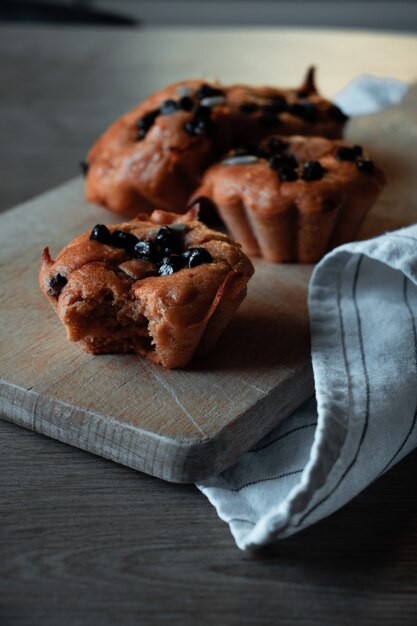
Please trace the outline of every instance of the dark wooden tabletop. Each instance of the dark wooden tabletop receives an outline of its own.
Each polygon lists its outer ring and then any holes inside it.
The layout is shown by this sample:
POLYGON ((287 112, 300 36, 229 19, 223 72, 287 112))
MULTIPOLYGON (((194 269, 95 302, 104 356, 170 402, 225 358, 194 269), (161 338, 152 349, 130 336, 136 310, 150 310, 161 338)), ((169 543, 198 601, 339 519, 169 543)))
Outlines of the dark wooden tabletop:
MULTIPOLYGON (((0 625, 32 625, 211 624, 309 625, 415 625, 417 621, 417 452, 413 453, 339 512, 296 536, 256 553, 239 552, 226 525, 220 521, 211 505, 194 486, 168 484, 0 420, 0 625)), ((77 164, 100 131, 113 119, 154 88, 186 75, 220 74, 230 81, 234 70, 238 79, 254 79, 258 68, 250 59, 268 46, 287 49, 303 40, 305 54, 289 55, 289 69, 295 73, 311 60, 311 50, 316 49, 316 61, 328 66, 327 91, 335 90, 359 71, 360 59, 344 57, 349 38, 382 53, 363 69, 388 74, 411 80, 414 72, 416 39, 328 33, 278 33, 274 31, 160 31, 84 30, 0 27, 0 205, 3 210, 77 174, 77 164), (228 50, 219 66, 225 37, 228 50), (196 40, 196 53, 190 55, 190 42, 196 40), (240 44, 243 56, 232 56, 240 44), (245 71, 237 61, 246 58, 245 71)), ((290 70, 274 67, 273 59, 268 59, 259 80, 271 81, 273 72, 282 83, 290 70)))

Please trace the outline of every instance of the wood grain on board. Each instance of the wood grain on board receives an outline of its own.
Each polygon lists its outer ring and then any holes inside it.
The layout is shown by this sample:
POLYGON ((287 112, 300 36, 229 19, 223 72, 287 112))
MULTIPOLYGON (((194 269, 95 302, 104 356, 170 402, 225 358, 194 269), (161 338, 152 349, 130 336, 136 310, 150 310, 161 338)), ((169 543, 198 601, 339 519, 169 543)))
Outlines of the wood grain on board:
MULTIPOLYGON (((133 356, 90 356, 66 341, 64 330, 55 314, 39 291, 37 280, 40 252, 47 243, 55 254, 70 238, 102 221, 118 221, 111 214, 83 202, 83 182, 78 179, 45 194, 0 217, 1 305, 1 413, 6 419, 134 468, 171 481, 186 482, 201 480, 222 470, 309 397, 313 392, 306 299, 306 289, 311 270, 309 266, 275 265, 258 261, 247 297, 214 352, 206 358, 194 361, 186 370, 168 371, 133 356)), ((417 207, 414 173, 414 148, 417 139, 416 92, 414 87, 403 104, 381 114, 353 120, 348 127, 348 137, 358 143, 363 143, 388 173, 389 184, 366 220, 360 235, 366 237, 416 221, 417 207)))

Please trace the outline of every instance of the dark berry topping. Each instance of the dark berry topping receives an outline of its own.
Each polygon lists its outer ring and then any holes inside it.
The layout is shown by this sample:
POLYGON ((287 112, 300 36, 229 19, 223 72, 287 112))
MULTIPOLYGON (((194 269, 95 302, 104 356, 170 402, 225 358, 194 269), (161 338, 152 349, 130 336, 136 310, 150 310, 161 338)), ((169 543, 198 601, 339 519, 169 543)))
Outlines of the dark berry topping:
POLYGON ((294 170, 298 165, 298 160, 292 155, 276 154, 269 157, 269 166, 274 170, 279 171, 282 169, 290 169, 294 170))
POLYGON ((112 246, 123 249, 129 251, 133 250, 135 246, 138 242, 138 238, 134 235, 130 233, 118 230, 115 230, 112 234, 112 246))
POLYGON ((362 156, 363 152, 363 150, 362 146, 358 145, 354 145, 353 148, 352 148, 355 153, 356 156, 362 156))
POLYGON ((97 224, 92 230, 89 238, 103 244, 108 245, 112 245, 112 236, 110 232, 106 226, 102 224, 97 224))
POLYGON ((291 154, 287 155, 285 155, 286 161, 286 165, 291 168, 295 168, 298 167, 298 162, 295 156, 291 154))
POLYGON ((193 200, 191 204, 189 204, 189 208, 194 207, 198 208, 198 220, 205 224, 209 226, 221 226, 221 221, 216 210, 216 205, 212 201, 212 200, 205 196, 199 196, 193 200))
POLYGON ((152 126, 160 113, 160 109, 155 109, 137 120, 136 125, 139 131, 138 136, 138 140, 143 139, 146 135, 148 131, 152 126))
POLYGON ((169 254, 171 255, 164 256, 161 261, 159 267, 159 275, 163 276, 172 274, 178 271, 184 267, 184 260, 182 256, 178 254, 169 254))
POLYGON ((278 95, 273 97, 272 102, 276 109, 279 107, 280 111, 284 111, 288 109, 288 104, 284 96, 283 96, 278 95))
POLYGON ((306 121, 311 122, 315 122, 317 117, 317 109, 315 104, 311 102, 308 101, 296 103, 289 105, 288 110, 291 114, 301 118, 306 121))
POLYGON ((196 136, 200 134, 205 131, 209 131, 211 129, 212 123, 210 118, 212 111, 210 107, 202 106, 200 105, 197 109, 194 116, 192 120, 186 122, 184 126, 186 131, 192 136, 196 136))
POLYGON ((193 136, 197 136, 204 132, 210 131, 212 124, 210 118, 198 117, 192 120, 185 123, 184 127, 187 132, 193 136))
POLYGON ((352 148, 341 146, 337 151, 336 155, 336 159, 342 161, 346 160, 347 161, 355 161, 356 157, 356 154, 354 148, 352 148))
POLYGON ((278 174, 281 182, 292 182, 298 179, 298 175, 296 171, 289 167, 285 167, 285 166, 280 169, 279 170, 278 174))
POLYGON ((157 253, 161 255, 168 255, 172 254, 179 253, 181 248, 181 245, 178 233, 174 229, 167 226, 162 226, 157 233, 155 238, 155 242, 157 247, 157 253))
POLYGON ((271 127, 276 126, 280 124, 280 120, 279 119, 275 113, 264 113, 259 119, 259 121, 262 126, 271 127))
POLYGON ((238 107, 241 112, 249 114, 254 113, 259 109, 258 105, 254 102, 245 102, 247 103, 243 103, 238 107))
POLYGON ((288 106, 286 101, 284 97, 280 96, 275 96, 269 103, 262 106, 263 111, 268 114, 269 113, 275 114, 286 111, 288 106))
POLYGON ((338 121, 342 122, 346 122, 349 118, 338 106, 334 105, 329 109, 329 116, 338 121))
POLYGON ((194 105, 193 100, 188 96, 183 96, 179 101, 179 105, 181 109, 188 112, 192 110, 194 105))
POLYGON ((196 109, 195 116, 197 118, 206 119, 210 118, 211 114, 212 114, 212 110, 210 107, 201 105, 196 109))
POLYGON ((282 152, 288 148, 289 144, 280 139, 276 137, 272 137, 268 140, 267 144, 267 147, 270 153, 274 154, 282 152))
POLYGON ((145 240, 139 240, 133 248, 133 256, 136 258, 151 261, 155 258, 155 247, 153 242, 145 240))
POLYGON ((265 104, 267 105, 262 105, 262 109, 263 113, 267 116, 275 116, 279 111, 280 110, 276 110, 274 106, 269 104, 265 104))
POLYGON ((368 159, 359 159, 355 162, 358 168, 361 172, 371 173, 374 169, 374 164, 372 160, 368 159))
POLYGON ((182 255, 188 266, 190 268, 196 267, 203 264, 210 263, 214 260, 211 255, 207 249, 199 247, 200 248, 191 248, 185 251, 182 255))
POLYGON ((194 121, 187 121, 184 125, 184 130, 185 128, 186 132, 192 136, 195 136, 199 134, 199 132, 196 127, 194 121))
POLYGON ((49 285, 48 294, 55 297, 59 296, 63 288, 67 283, 67 278, 58 273, 51 279, 49 285))
POLYGON ((217 96, 224 96, 224 92, 220 89, 209 86, 211 85, 206 84, 202 84, 198 89, 196 94, 198 99, 202 100, 205 98, 217 96))
POLYGON ((82 174, 84 177, 87 176, 89 169, 89 163, 85 161, 80 161, 79 164, 82 174))
POLYGON ((178 111, 180 107, 179 103, 176 101, 172 99, 166 99, 161 105, 160 110, 160 114, 163 115, 170 115, 178 111))
POLYGON ((270 155, 270 153, 266 150, 263 149, 259 147, 257 151, 256 150, 256 155, 258 158, 269 159, 270 155))
POLYGON ((324 173, 323 167, 321 165, 318 161, 309 161, 304 163, 303 170, 301 178, 306 181, 312 181, 319 180, 323 177, 324 173))

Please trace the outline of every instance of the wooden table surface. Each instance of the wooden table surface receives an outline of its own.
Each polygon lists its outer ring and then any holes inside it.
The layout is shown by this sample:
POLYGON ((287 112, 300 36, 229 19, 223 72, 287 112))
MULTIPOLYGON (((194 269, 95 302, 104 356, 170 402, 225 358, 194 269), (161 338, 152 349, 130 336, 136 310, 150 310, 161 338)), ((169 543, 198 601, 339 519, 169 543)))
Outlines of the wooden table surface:
MULTIPOLYGON (((239 552, 226 525, 218 519, 211 505, 194 487, 168 484, 4 422, 0 422, 0 625, 18 625, 196 624, 325 625, 378 624, 415 626, 417 622, 417 508, 416 487, 417 455, 416 451, 339 512, 301 534, 256 554, 239 552)), ((417 37, 321 31, 165 29, 140 30, 0 27, 0 208, 4 210, 77 174, 77 164, 100 130, 152 90, 186 76, 216 76, 224 80, 295 85, 309 62, 319 65, 319 84, 329 97, 358 73, 367 72, 414 81, 417 77, 417 37)))

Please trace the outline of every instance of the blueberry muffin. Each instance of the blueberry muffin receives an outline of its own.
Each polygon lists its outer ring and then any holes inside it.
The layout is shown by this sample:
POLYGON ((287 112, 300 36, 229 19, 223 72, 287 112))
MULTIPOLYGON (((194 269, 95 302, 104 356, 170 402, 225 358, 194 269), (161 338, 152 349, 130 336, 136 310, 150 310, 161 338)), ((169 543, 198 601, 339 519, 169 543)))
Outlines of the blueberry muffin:
POLYGON ((151 216, 139 216, 132 221, 115 226, 96 225, 92 230, 77 237, 60 251, 54 261, 46 247, 43 253, 40 275, 40 286, 66 328, 68 338, 92 354, 133 352, 167 368, 177 368, 186 366, 195 354, 204 354, 212 348, 246 294, 247 283, 253 272, 253 267, 238 245, 223 234, 209 229, 196 219, 196 209, 182 216, 162 211, 154 211, 151 216))
POLYGON ((351 146, 343 142, 319 137, 285 136, 272 136, 258 144, 234 151, 206 171, 202 183, 191 199, 195 202, 202 199, 213 204, 230 232, 242 245, 248 255, 261 256, 272 262, 295 261, 306 263, 315 263, 330 249, 354 238, 366 214, 379 195, 385 183, 385 175, 359 145, 351 146))
POLYGON ((198 184, 205 169, 229 149, 253 141, 258 141, 277 130, 282 134, 320 134, 331 137, 340 137, 346 118, 338 108, 318 95, 314 82, 314 72, 310 71, 302 86, 296 89, 278 89, 266 87, 225 86, 195 80, 185 81, 171 85, 149 97, 142 103, 113 123, 91 149, 82 167, 86 178, 86 196, 88 201, 103 205, 116 212, 133 216, 139 211, 150 212, 154 207, 183 213, 188 197, 198 184))

